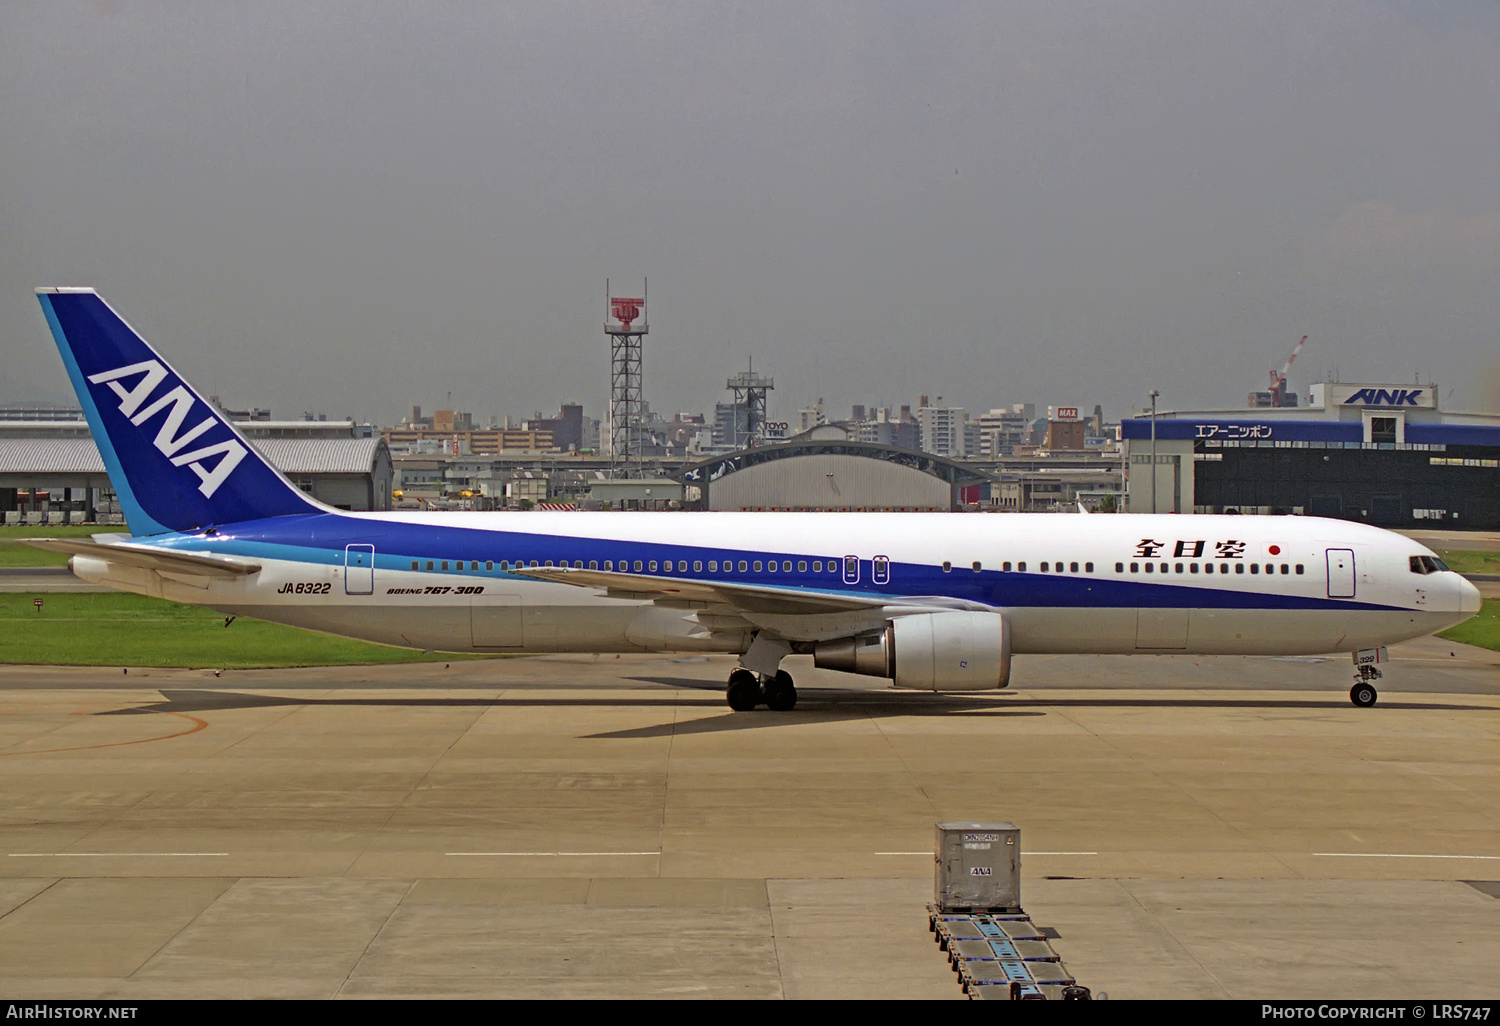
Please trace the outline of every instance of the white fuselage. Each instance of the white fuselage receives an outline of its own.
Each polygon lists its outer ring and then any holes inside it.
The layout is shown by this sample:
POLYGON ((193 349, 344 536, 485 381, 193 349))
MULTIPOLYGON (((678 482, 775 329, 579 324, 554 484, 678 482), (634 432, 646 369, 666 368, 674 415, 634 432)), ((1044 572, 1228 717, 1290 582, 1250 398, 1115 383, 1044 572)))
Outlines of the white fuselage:
POLYGON ((851 634, 878 626, 892 610, 918 606, 994 609, 1007 615, 1015 653, 1121 653, 1310 654, 1369 649, 1441 630, 1478 611, 1478 592, 1456 573, 1414 573, 1410 557, 1430 552, 1400 535, 1344 521, 1296 517, 842 513, 454 513, 349 514, 283 518, 149 540, 167 549, 254 559, 263 569, 244 578, 221 580, 126 567, 91 557, 74 557, 78 576, 130 591, 381 643, 444 651, 532 652, 745 651, 756 630, 769 630, 794 642, 851 634), (665 603, 625 592, 534 580, 513 572, 517 566, 571 566, 784 590, 787 595, 850 595, 879 600, 875 611, 820 619, 765 611, 727 617, 710 602, 665 603))

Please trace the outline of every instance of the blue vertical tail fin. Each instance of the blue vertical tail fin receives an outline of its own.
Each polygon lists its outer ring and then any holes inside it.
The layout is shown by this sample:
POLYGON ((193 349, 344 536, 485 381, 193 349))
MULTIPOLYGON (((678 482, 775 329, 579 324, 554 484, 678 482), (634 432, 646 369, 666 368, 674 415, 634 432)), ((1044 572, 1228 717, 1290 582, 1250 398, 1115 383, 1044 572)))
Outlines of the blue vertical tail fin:
POLYGON ((91 289, 37 289, 40 302, 89 423, 132 534, 144 536, 292 514, 325 511, 279 473, 230 422, 172 369, 170 365, 91 289))

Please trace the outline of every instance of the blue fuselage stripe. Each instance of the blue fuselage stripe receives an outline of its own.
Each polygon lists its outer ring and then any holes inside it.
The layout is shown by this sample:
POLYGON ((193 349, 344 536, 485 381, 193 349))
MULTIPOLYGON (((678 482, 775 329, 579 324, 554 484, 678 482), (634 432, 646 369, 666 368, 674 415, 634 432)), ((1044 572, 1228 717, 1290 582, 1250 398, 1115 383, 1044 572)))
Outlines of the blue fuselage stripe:
POLYGON ((942 597, 1002 607, 1392 610, 1400 607, 1320 596, 1321 578, 1314 575, 1258 578, 1275 590, 1259 591, 1123 578, 1106 568, 1094 575, 1083 575, 953 568, 917 563, 891 563, 888 583, 872 584, 870 560, 862 559, 857 583, 843 581, 843 557, 814 554, 488 530, 343 517, 331 513, 281 517, 221 528, 214 535, 180 534, 151 539, 153 543, 176 549, 342 567, 347 545, 374 545, 376 569, 393 572, 420 572, 532 581, 500 569, 502 562, 564 565, 612 562, 622 572, 640 560, 643 573, 709 583, 733 583, 785 589, 789 593, 832 594, 898 602, 907 597, 942 597), (791 572, 739 571, 739 563, 772 562, 791 562, 791 572), (652 563, 703 563, 703 571, 649 570, 652 563), (797 571, 797 564, 822 559, 824 572, 797 571), (710 560, 730 569, 706 570, 710 560))

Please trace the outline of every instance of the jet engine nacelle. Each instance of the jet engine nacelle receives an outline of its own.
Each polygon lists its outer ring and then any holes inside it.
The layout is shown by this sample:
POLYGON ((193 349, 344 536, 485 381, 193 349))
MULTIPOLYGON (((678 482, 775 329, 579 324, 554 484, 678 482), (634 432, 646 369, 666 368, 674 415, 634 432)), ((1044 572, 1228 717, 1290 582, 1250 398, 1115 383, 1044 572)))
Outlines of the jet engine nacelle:
POLYGON ((882 632, 817 644, 813 658, 818 667, 892 678, 896 687, 936 691, 968 691, 1004 688, 1009 683, 1011 657, 1010 631, 1007 619, 999 612, 945 611, 896 617, 882 632))

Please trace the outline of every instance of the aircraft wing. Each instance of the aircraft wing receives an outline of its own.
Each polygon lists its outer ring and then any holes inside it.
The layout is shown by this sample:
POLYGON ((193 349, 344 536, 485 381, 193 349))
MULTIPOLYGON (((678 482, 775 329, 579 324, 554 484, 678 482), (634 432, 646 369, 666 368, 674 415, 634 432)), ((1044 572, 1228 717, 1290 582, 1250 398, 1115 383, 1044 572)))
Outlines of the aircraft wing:
POLYGON ((710 630, 739 629, 749 625, 793 641, 814 641, 845 637, 881 628, 892 617, 955 608, 990 609, 980 604, 945 598, 863 596, 814 591, 802 588, 659 577, 639 574, 557 567, 553 568, 518 568, 510 572, 539 580, 605 590, 610 597, 648 599, 658 604, 698 610, 690 617, 710 630))
POLYGON ((36 548, 99 559, 134 567, 178 574, 219 578, 232 578, 258 573, 262 564, 229 556, 200 553, 181 552, 130 543, 102 543, 80 538, 32 538, 19 540, 36 548))
POLYGON ((547 568, 518 568, 510 572, 540 580, 606 590, 613 597, 650 599, 666 604, 690 604, 727 605, 746 612, 763 612, 817 614, 879 608, 884 604, 881 598, 843 595, 802 589, 661 577, 638 574, 560 567, 547 568))

